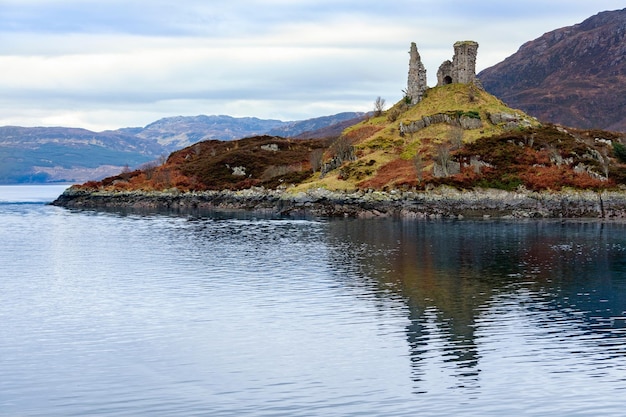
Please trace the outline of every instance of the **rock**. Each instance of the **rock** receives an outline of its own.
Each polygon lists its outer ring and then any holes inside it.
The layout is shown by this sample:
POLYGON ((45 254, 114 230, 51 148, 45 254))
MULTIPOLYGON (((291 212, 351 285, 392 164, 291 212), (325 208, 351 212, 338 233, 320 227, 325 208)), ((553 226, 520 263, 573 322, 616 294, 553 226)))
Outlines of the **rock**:
POLYGON ((467 130, 478 129, 483 127, 482 119, 464 116, 461 116, 459 120, 460 125, 463 129, 467 130))
POLYGON ((359 191, 355 192, 333 191, 318 189, 292 194, 287 191, 268 190, 260 188, 236 191, 173 192, 147 192, 143 191, 117 192, 68 188, 52 205, 73 208, 164 210, 179 212, 202 210, 244 210, 275 213, 283 215, 300 216, 305 215, 327 217, 370 217, 393 216, 409 218, 459 218, 467 219, 486 218, 607 218, 626 219, 626 191, 609 192, 579 191, 545 192, 540 193, 523 190, 512 192, 488 189, 460 191, 450 187, 439 187, 427 192, 405 192, 398 190, 391 192, 376 191, 364 193, 359 191))
POLYGON ((489 119, 490 120, 492 124, 497 125, 503 123, 507 123, 513 121, 517 121, 517 117, 514 114, 502 112, 498 112, 500 113, 492 113, 488 115, 489 119))

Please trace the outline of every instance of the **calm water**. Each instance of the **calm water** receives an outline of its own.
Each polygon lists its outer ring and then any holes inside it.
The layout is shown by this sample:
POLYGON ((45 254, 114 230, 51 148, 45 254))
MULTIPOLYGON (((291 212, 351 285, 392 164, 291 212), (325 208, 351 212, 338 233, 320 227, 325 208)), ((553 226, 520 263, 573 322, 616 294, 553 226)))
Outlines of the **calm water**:
POLYGON ((0 187, 0 416, 150 415, 155 416, 521 416, 622 416, 626 405, 626 225, 577 222, 426 222, 382 220, 340 220, 326 221, 261 218, 250 215, 178 216, 68 211, 42 204, 62 192, 62 187, 0 187))

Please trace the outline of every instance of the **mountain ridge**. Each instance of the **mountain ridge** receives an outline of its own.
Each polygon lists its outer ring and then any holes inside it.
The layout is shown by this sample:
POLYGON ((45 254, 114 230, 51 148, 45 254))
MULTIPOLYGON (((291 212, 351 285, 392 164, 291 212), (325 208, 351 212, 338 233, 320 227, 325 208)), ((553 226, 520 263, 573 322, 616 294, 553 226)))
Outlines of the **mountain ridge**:
POLYGON ((486 90, 500 98, 512 107, 518 108, 544 121, 585 129, 593 128, 626 132, 626 9, 601 12, 577 24, 548 32, 536 39, 523 44, 516 53, 497 64, 480 72, 478 76, 486 90))

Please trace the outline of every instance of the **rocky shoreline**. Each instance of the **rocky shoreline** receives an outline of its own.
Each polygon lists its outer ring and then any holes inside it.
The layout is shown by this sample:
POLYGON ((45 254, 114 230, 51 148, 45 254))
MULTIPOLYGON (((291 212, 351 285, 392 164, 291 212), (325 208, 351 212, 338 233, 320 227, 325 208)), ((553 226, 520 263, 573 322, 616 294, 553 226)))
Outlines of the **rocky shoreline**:
POLYGON ((152 210, 182 212, 201 210, 241 210, 291 216, 338 217, 395 217, 429 219, 452 218, 507 218, 512 219, 535 218, 583 218, 626 219, 626 192, 612 191, 601 192, 573 190, 556 192, 508 191, 486 189, 461 191, 448 187, 442 187, 429 191, 421 192, 393 190, 386 192, 372 190, 347 192, 316 189, 295 193, 288 190, 272 190, 257 188, 235 191, 227 190, 219 191, 181 192, 174 190, 156 192, 152 191, 121 191, 87 190, 75 188, 68 189, 51 204, 67 208, 96 209, 152 210))

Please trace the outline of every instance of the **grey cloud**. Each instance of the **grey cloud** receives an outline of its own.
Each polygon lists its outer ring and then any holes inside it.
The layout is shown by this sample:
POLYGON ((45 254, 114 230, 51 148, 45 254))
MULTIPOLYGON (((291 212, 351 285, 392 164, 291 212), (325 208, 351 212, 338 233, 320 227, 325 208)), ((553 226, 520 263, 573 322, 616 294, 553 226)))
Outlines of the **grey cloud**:
POLYGON ((401 98, 401 90, 405 87, 410 41, 417 41, 431 79, 442 60, 452 58, 452 42, 462 39, 474 39, 480 42, 479 67, 487 57, 492 65, 512 53, 523 43, 548 30, 575 23, 612 5, 616 1, 530 0, 521 2, 440 0, 395 0, 391 2, 368 0, 149 0, 0 0, 0 96, 2 120, 8 120, 11 113, 26 115, 31 108, 73 113, 75 117, 95 117, 82 110, 118 115, 119 120, 127 120, 130 113, 145 117, 145 112, 200 114, 215 112, 262 117, 296 114, 308 117, 322 116, 324 111, 369 110, 375 97, 380 95, 390 103, 401 98))

